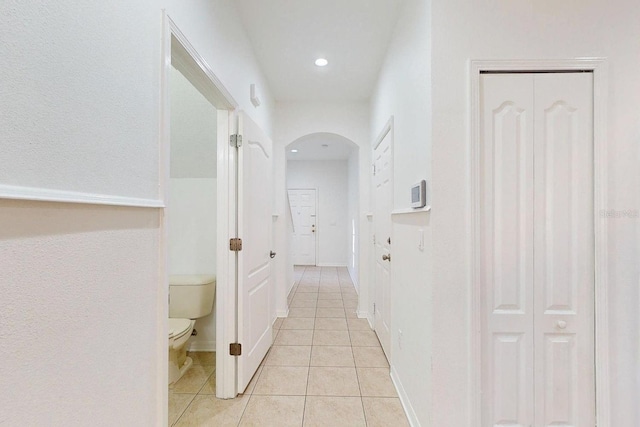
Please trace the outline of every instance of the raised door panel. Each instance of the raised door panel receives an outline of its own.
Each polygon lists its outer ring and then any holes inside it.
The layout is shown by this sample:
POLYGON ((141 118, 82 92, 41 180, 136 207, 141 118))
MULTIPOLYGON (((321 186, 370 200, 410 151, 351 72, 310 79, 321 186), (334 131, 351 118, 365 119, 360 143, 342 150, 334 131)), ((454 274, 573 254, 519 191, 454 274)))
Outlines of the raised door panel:
POLYGON ((238 219, 239 233, 243 241, 242 251, 238 252, 238 338, 242 346, 242 354, 238 359, 238 390, 242 393, 272 344, 271 281, 270 283, 271 263, 270 255, 272 238, 271 230, 272 216, 272 146, 270 140, 249 117, 241 113, 239 124, 240 131, 243 135, 243 143, 239 150, 239 215, 238 219))
POLYGON ((480 166, 480 243, 483 256, 481 266, 482 312, 482 378, 483 426, 519 426, 528 427, 533 424, 533 275, 533 81, 532 75, 483 75, 481 82, 482 92, 480 166))
POLYGON ((574 427, 595 426, 594 293, 593 113, 592 73, 565 73, 535 75, 535 205, 536 209, 535 248, 535 294, 536 403, 537 425, 574 427))

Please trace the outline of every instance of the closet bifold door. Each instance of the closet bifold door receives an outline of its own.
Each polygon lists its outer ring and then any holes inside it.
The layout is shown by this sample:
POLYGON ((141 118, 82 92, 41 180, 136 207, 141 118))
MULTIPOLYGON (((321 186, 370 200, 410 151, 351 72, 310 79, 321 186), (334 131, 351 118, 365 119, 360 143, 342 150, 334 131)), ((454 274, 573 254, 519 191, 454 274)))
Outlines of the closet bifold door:
POLYGON ((593 74, 580 73, 523 73, 485 74, 481 75, 480 164, 480 230, 482 314, 482 426, 555 426, 578 427, 595 425, 594 292, 593 74))
POLYGON ((535 165, 534 194, 535 215, 534 324, 536 425, 543 426, 561 425, 578 427, 595 425, 595 388, 594 297, 595 293, 594 258, 593 103, 593 73, 534 74, 535 165))
POLYGON ((534 420, 534 376, 533 325, 534 283, 533 264, 534 254, 533 211, 533 160, 534 120, 533 76, 528 74, 485 74, 481 76, 480 230, 482 309, 482 426, 508 425, 532 427, 534 420))

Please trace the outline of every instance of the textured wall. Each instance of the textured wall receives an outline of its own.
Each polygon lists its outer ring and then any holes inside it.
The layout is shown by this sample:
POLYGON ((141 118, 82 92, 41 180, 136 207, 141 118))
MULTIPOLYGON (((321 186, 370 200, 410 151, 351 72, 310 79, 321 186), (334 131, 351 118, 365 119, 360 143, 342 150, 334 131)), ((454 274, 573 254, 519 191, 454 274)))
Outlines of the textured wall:
POLYGON ((115 5, 102 2, 67 1, 62 3, 43 0, 28 1, 6 0, 0 4, 0 77, 0 126, 3 144, 0 153, 0 184, 16 185, 154 199, 158 197, 157 175, 158 165, 158 104, 160 65, 161 6, 151 0, 141 0, 115 5))
POLYGON ((160 422, 155 392, 159 382, 156 373, 160 362, 156 356, 157 335, 158 239, 159 216, 157 210, 27 202, 0 201, 0 294, 0 338, 1 378, 4 386, 0 392, 0 423, 7 425, 153 425, 160 422))

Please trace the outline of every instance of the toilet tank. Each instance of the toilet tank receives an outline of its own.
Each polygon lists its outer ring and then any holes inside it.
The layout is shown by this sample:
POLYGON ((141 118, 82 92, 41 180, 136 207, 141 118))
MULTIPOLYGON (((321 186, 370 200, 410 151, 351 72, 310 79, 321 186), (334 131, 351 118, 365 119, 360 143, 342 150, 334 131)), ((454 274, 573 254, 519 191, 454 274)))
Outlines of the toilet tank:
POLYGON ((196 319, 206 316, 212 312, 215 297, 216 283, 216 277, 213 275, 173 275, 169 277, 169 318, 181 318, 196 319))

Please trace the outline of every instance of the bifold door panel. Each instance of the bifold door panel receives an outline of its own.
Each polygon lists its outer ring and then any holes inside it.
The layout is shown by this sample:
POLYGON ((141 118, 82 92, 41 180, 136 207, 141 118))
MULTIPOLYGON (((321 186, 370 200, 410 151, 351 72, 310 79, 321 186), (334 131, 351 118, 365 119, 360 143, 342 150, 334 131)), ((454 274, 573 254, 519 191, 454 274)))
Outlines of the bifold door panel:
POLYGON ((482 394, 483 426, 540 426, 589 427, 595 425, 594 324, 593 93, 593 82, 591 73, 491 74, 481 76, 480 219, 482 309, 482 394))

